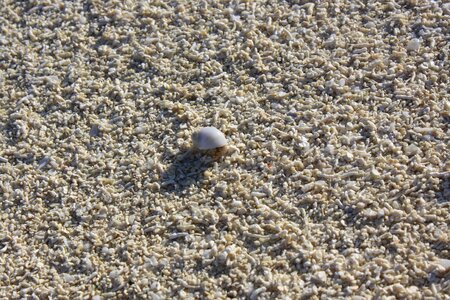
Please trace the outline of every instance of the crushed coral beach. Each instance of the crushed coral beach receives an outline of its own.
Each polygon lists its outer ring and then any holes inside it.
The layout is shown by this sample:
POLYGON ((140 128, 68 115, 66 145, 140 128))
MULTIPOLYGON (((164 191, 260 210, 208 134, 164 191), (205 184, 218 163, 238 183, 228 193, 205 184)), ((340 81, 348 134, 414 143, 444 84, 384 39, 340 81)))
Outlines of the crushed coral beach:
POLYGON ((3 0, 0 7, 0 299, 450 299, 450 229, 450 137, 449 133, 450 113, 450 4, 440 0, 334 1, 247 1, 241 0, 113 1, 27 1, 3 0), (212 126, 223 132, 228 143, 226 154, 215 160, 192 147, 192 134, 199 128, 212 126))

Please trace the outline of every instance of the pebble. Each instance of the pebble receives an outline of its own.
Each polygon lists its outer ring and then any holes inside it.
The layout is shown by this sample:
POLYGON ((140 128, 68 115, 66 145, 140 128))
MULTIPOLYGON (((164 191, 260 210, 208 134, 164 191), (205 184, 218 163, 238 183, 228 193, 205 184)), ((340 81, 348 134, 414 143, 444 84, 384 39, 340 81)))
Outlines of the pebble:
POLYGON ((409 40, 407 47, 407 50, 412 51, 418 51, 420 48, 420 40, 416 38, 409 40))
POLYGON ((438 259, 435 264, 438 266, 438 270, 437 271, 440 275, 444 275, 448 273, 450 270, 450 260, 448 259, 438 259))
POLYGON ((312 278, 313 281, 321 285, 325 284, 327 280, 327 276, 325 272, 324 271, 320 271, 316 273, 315 273, 312 278))
POLYGON ((420 152, 420 148, 413 144, 411 144, 407 146, 404 150, 405 154, 409 156, 415 155, 416 154, 420 152))

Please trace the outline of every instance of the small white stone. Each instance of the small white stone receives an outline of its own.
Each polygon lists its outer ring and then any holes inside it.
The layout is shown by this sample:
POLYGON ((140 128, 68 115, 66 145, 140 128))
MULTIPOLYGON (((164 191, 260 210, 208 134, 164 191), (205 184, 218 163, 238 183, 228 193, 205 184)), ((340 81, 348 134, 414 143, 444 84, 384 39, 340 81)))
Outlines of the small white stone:
POLYGON ((443 11, 444 9, 444 14, 450 14, 450 3, 446 3, 442 5, 443 11))
POLYGON ((64 281, 68 283, 70 283, 74 281, 75 279, 76 278, 72 275, 65 273, 64 272, 62 276, 64 281))
POLYGON ((420 47, 420 40, 416 38, 409 40, 407 47, 407 50, 412 51, 418 51, 420 47))
POLYGON ((405 154, 409 156, 415 155, 416 154, 420 152, 421 152, 420 148, 413 144, 409 144, 411 145, 406 146, 404 149, 405 154))
POLYGON ((315 273, 312 278, 313 281, 319 284, 325 284, 327 280, 327 275, 324 271, 320 271, 316 273, 315 273))
POLYGON ((450 260, 448 259, 440 259, 436 261, 435 264, 438 268, 437 272, 442 275, 448 273, 450 270, 450 260))
POLYGON ((145 132, 145 128, 139 126, 135 128, 135 132, 136 134, 140 134, 145 132))
POLYGON ((373 168, 372 169, 370 173, 373 178, 379 178, 381 174, 380 173, 377 169, 373 168))
POLYGON ((199 130, 193 134, 192 139, 193 137, 193 142, 196 147, 201 150, 208 150, 222 147, 227 145, 227 141, 224 135, 221 131, 214 127, 204 127, 199 130))

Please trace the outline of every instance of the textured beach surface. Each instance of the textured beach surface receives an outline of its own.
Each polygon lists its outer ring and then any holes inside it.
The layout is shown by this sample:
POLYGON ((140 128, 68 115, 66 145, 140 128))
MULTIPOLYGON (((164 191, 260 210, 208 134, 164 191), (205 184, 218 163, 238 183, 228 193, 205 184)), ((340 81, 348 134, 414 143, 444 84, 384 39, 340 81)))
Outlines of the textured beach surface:
POLYGON ((449 79, 450 4, 446 1, 417 0, 401 1, 118 1, 4 1, 0 1, 0 298, 11 299, 301 299, 449 299, 450 230, 449 149, 450 96, 449 79), (217 160, 192 148, 191 134, 202 126, 215 126, 227 135, 229 153, 217 160))

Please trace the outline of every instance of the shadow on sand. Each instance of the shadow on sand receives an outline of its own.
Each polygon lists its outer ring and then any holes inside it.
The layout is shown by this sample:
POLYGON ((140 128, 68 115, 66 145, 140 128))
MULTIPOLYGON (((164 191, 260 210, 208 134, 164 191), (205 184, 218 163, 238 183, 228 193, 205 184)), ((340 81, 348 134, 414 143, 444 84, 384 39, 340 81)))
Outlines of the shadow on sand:
POLYGON ((191 149, 178 152, 171 160, 169 166, 162 175, 161 180, 161 189, 167 192, 179 195, 183 195, 187 194, 189 188, 194 185, 201 186, 204 178, 204 171, 212 166, 213 162, 211 158, 191 149))

